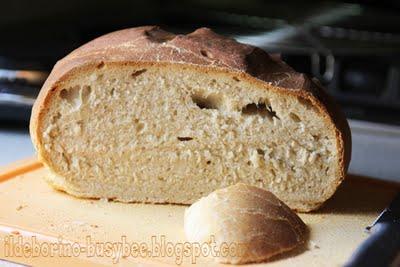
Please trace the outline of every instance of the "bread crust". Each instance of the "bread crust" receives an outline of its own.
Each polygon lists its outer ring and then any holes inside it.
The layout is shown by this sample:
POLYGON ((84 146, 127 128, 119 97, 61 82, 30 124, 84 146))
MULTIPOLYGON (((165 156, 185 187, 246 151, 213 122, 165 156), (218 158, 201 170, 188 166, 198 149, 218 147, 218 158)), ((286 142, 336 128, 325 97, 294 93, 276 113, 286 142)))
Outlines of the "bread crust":
MULTIPOLYGON (((202 72, 226 73, 268 90, 272 90, 283 95, 293 95, 313 105, 319 112, 328 125, 332 125, 336 135, 340 166, 335 183, 326 191, 330 197, 345 177, 351 157, 351 137, 349 127, 345 117, 333 100, 317 82, 300 73, 296 72, 282 61, 276 61, 261 49, 252 46, 239 43, 233 39, 221 36, 206 28, 201 28, 187 35, 177 35, 164 31, 156 26, 146 26, 113 32, 100 37, 78 48, 61 60, 57 62, 41 90, 32 110, 30 125, 30 133, 40 159, 47 164, 51 164, 44 153, 41 135, 44 115, 49 107, 50 99, 61 89, 61 85, 77 72, 88 69, 101 68, 106 64, 127 65, 133 65, 143 67, 150 66, 163 66, 201 70, 202 72)), ((303 211, 308 211, 318 207, 323 203, 304 203, 303 211)))
POLYGON ((263 189, 241 183, 215 191, 191 205, 185 212, 184 221, 184 227, 186 238, 191 242, 209 242, 210 237, 214 239, 217 247, 223 243, 236 245, 238 248, 235 253, 217 257, 217 261, 224 263, 243 264, 264 261, 276 255, 293 249, 306 242, 308 231, 307 227, 300 217, 272 193, 263 189))

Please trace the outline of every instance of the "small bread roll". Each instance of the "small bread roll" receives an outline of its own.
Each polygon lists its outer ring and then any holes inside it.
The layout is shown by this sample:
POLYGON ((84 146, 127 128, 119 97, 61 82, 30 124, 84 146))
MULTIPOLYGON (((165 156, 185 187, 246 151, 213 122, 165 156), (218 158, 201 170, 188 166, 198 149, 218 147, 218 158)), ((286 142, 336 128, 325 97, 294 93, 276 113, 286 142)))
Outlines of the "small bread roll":
POLYGON ((292 249, 305 241, 306 235, 306 225, 291 209, 270 192, 253 186, 240 183, 239 184, 215 191, 191 205, 185 212, 184 223, 185 234, 189 242, 210 243, 216 250, 220 250, 219 255, 213 255, 220 263, 240 264, 263 261, 275 255, 292 249), (224 250, 221 246, 229 246, 229 251, 224 250))

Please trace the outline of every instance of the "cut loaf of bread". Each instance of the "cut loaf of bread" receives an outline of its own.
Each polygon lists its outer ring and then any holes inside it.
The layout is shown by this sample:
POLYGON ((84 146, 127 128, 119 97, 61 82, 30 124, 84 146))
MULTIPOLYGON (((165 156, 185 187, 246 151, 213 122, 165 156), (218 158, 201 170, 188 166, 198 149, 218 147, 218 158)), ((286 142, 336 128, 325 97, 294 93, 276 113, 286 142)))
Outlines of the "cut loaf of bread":
POLYGON ((40 159, 52 171, 48 181, 55 187, 78 197, 107 198, 125 202, 180 203, 189 204, 217 189, 240 182, 260 187, 271 191, 292 208, 301 211, 309 211, 318 207, 331 196, 344 178, 350 158, 350 135, 347 121, 331 99, 318 84, 304 75, 298 73, 282 62, 273 59, 261 49, 242 44, 203 28, 187 35, 175 35, 152 26, 119 31, 102 36, 82 46, 57 63, 44 85, 34 106, 31 121, 31 135, 40 159))

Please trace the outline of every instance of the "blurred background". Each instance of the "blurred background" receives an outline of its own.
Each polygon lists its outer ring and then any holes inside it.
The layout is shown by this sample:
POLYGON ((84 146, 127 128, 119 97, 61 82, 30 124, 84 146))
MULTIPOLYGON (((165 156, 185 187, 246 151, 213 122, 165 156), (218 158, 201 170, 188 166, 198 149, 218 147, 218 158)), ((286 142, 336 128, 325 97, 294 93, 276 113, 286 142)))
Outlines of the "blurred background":
POLYGON ((296 70, 318 78, 342 107, 350 123, 353 137, 353 151, 350 172, 355 174, 400 181, 400 1, 264 1, 258 0, 236 1, 217 0, 201 1, 157 1, 153 0, 139 1, 80 0, 58 1, 51 0, 21 1, 1 1, 0 16, 0 166, 34 154, 28 131, 30 111, 40 88, 56 61, 84 43, 102 34, 119 29, 143 25, 159 25, 163 28, 178 33, 186 33, 203 26, 210 27, 219 33, 231 36, 242 42, 256 45, 271 53, 277 54, 296 70))

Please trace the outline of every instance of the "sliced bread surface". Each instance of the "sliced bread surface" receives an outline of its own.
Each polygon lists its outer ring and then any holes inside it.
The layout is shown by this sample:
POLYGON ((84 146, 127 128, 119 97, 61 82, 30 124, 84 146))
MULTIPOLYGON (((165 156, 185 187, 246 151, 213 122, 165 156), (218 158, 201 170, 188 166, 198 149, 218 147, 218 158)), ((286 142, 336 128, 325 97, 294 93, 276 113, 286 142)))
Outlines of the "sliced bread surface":
POLYGON ((262 50, 216 34, 210 30, 203 28, 187 35, 175 35, 153 26, 148 26, 114 32, 96 39, 77 49, 57 63, 42 89, 33 109, 31 121, 31 135, 39 156, 52 173, 48 180, 55 187, 78 197, 107 198, 125 202, 141 202, 189 204, 217 189, 241 182, 260 187, 271 191, 292 208, 302 211, 309 211, 318 207, 332 195, 345 176, 350 158, 350 134, 346 119, 330 98, 318 84, 304 75, 298 73, 282 62, 274 60, 262 50))

